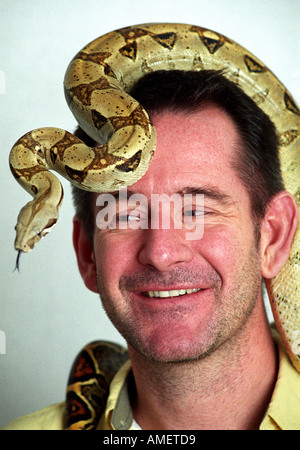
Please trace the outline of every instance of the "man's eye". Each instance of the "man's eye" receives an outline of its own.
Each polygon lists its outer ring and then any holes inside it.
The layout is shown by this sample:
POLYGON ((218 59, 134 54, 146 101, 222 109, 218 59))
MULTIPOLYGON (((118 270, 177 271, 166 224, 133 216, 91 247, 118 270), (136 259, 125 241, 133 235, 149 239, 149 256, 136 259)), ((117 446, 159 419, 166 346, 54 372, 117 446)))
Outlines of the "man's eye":
POLYGON ((139 221, 140 219, 140 217, 136 215, 132 214, 122 214, 118 216, 117 219, 120 222, 132 222, 139 221))
POLYGON ((134 230, 141 229, 146 229, 148 226, 148 216, 142 212, 136 211, 132 212, 134 213, 123 212, 125 213, 119 213, 116 217, 116 228, 121 230, 123 229, 127 230, 130 229, 134 230))
POLYGON ((207 213, 204 210, 192 209, 188 210, 185 210, 184 212, 184 216, 187 217, 201 217, 205 215, 207 213))
POLYGON ((183 221, 186 227, 187 226, 192 226, 204 224, 204 221, 214 214, 212 213, 214 212, 201 208, 193 208, 189 209, 186 209, 183 213, 183 221))

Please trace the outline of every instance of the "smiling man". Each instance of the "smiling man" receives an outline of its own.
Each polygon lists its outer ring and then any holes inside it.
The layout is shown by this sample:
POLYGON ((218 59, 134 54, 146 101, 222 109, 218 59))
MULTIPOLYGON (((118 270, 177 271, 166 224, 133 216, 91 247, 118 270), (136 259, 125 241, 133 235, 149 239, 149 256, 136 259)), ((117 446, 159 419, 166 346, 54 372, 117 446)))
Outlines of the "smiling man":
MULTIPOLYGON (((271 332, 264 308, 262 294, 262 279, 274 277, 287 259, 297 224, 297 207, 293 198, 283 187, 277 151, 276 131, 271 121, 240 89, 217 72, 204 71, 198 72, 156 72, 143 78, 132 94, 150 113, 157 133, 157 146, 154 158, 146 174, 130 188, 130 195, 141 195, 148 200, 140 209, 127 206, 124 212, 118 195, 114 194, 116 201, 115 227, 98 229, 95 225, 98 208, 95 194, 87 194, 82 202, 82 193, 75 190, 76 217, 74 221, 74 242, 81 274, 88 288, 99 293, 107 314, 128 343, 130 362, 116 375, 106 409, 99 423, 99 429, 113 429, 119 426, 114 417, 120 417, 119 405, 123 384, 128 395, 125 409, 131 418, 127 425, 145 429, 277 429, 281 427, 268 412, 276 394, 284 395, 278 381, 278 373, 282 370, 283 358, 271 332), (158 212, 152 206, 153 195, 166 195, 170 198, 189 194, 189 204, 178 214, 178 208, 170 214, 170 227, 151 227, 150 217, 158 212), (203 236, 199 239, 186 239, 190 225, 203 225, 203 236), (197 193, 205 196, 200 208, 196 200, 197 193), (91 205, 92 218, 87 222, 87 205, 91 205), (139 225, 146 220, 150 226, 139 225)), ((290 418, 289 428, 300 420, 299 409, 290 418)), ((289 366, 292 374, 299 386, 299 375, 289 366)))
MULTIPOLYGON (((73 239, 80 272, 87 288, 99 294, 108 316, 127 342, 129 358, 114 376, 103 409, 94 385, 98 382, 100 391, 105 393, 106 382, 101 377, 102 363, 106 374, 112 364, 104 357, 91 386, 83 384, 91 406, 87 415, 83 398, 68 390, 70 403, 63 402, 9 424, 6 429, 64 429, 66 410, 77 415, 79 429, 92 427, 101 430, 194 430, 217 429, 238 430, 261 429, 300 429, 300 375, 292 365, 276 330, 269 326, 262 297, 262 281, 276 276, 288 258, 298 222, 298 208, 293 196, 285 190, 281 176, 276 130, 268 116, 238 87, 219 72, 204 70, 200 72, 158 71, 141 78, 131 93, 149 112, 156 130, 157 144, 153 160, 146 174, 128 189, 98 195, 74 188, 75 217, 73 239)), ((89 354, 85 349, 72 370, 72 375, 90 373, 89 354)), ((95 145, 80 129, 76 133, 89 145, 95 145)))
POLYGON ((198 219, 204 222, 204 235, 201 240, 186 241, 187 228, 177 229, 171 224, 170 229, 133 229, 95 230, 94 245, 97 274, 87 286, 100 293, 107 313, 129 343, 146 357, 159 361, 194 360, 224 342, 232 327, 234 335, 242 327, 255 305, 260 278, 260 258, 255 239, 255 231, 251 215, 250 201, 246 189, 235 174, 230 162, 239 144, 236 128, 230 119, 220 108, 207 105, 204 109, 189 115, 167 112, 154 118, 157 135, 157 150, 153 162, 146 175, 131 187, 131 192, 141 193, 148 198, 151 207, 151 195, 166 193, 170 196, 176 193, 199 189, 203 192, 214 192, 215 196, 204 194, 204 211, 193 210, 193 199, 189 208, 195 213, 201 213, 198 219), (217 180, 213 179, 216 171, 219 175, 217 180), (105 264, 96 264, 104 259, 105 264), (181 164, 185 155, 185 165, 181 164))

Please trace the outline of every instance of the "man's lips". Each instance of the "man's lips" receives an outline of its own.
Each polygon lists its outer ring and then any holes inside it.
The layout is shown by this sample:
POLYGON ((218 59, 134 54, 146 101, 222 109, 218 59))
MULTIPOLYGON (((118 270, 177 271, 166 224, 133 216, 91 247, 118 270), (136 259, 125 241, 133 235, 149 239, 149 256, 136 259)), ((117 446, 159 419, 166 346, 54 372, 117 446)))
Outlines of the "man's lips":
POLYGON ((187 295, 198 292, 202 290, 201 288, 191 288, 189 289, 182 289, 162 290, 152 290, 142 291, 141 293, 144 297, 159 298, 172 298, 187 295))
POLYGON ((139 288, 141 289, 131 289, 127 292, 131 298, 133 308, 146 308, 147 311, 163 311, 175 308, 189 308, 192 314, 198 312, 199 305, 201 305, 201 314, 204 314, 205 309, 211 307, 213 303, 214 287, 209 285, 201 285, 201 287, 195 287, 195 284, 190 287, 188 286, 159 286, 155 285, 149 286, 144 285, 139 288))
POLYGON ((123 275, 119 282, 119 287, 121 291, 131 294, 140 298, 148 299, 179 298, 185 295, 185 297, 207 293, 212 290, 219 289, 221 285, 221 278, 219 274, 212 269, 203 269, 199 268, 196 272, 193 268, 184 267, 179 268, 175 268, 171 271, 164 273, 152 270, 146 270, 130 275, 123 275))

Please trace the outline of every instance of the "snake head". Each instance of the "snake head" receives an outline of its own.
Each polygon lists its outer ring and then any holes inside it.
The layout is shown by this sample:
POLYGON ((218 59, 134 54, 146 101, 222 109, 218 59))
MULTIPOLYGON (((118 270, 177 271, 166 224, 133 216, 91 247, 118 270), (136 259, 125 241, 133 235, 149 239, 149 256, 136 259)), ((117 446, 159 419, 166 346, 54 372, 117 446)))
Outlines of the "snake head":
POLYGON ((32 250, 37 243, 47 234, 52 230, 58 219, 58 211, 56 207, 48 204, 44 204, 41 210, 37 205, 37 201, 33 200, 25 205, 20 211, 15 229, 16 231, 15 248, 17 251, 27 253, 32 250))

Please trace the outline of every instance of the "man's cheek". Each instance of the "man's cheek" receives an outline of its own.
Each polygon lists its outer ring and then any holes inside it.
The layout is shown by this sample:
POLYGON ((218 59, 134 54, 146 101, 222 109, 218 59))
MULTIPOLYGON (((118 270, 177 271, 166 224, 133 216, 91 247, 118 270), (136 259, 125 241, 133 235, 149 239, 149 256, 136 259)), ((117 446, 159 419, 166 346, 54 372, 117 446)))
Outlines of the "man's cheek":
POLYGON ((233 231, 229 231, 225 226, 212 229, 205 229, 202 238, 197 241, 193 242, 194 248, 200 256, 201 256, 212 266, 216 268, 229 264, 231 260, 235 261, 241 250, 239 243, 237 241, 237 234, 233 231))

